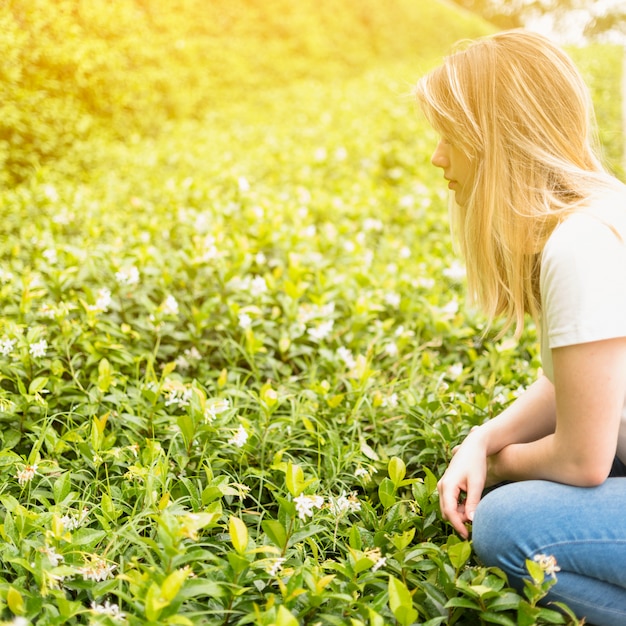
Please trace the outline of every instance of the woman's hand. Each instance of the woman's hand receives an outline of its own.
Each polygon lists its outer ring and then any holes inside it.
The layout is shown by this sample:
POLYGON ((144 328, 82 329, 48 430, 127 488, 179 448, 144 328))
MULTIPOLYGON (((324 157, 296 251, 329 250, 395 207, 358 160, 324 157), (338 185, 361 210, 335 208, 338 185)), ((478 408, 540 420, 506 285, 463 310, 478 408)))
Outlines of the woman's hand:
POLYGON ((482 492, 486 485, 495 481, 494 477, 489 476, 486 444, 478 429, 473 429, 461 445, 454 448, 452 460, 438 484, 441 511, 443 518, 449 521, 455 529, 463 538, 467 538, 469 534, 465 524, 472 521, 474 512, 481 498, 482 492))

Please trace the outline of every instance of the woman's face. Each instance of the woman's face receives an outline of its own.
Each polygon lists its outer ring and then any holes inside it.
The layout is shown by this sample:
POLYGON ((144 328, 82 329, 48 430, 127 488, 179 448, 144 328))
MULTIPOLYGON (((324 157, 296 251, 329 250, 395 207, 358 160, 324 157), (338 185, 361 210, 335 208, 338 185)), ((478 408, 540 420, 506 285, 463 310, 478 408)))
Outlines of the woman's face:
POLYGON ((441 139, 438 144, 431 158, 431 163, 436 167, 443 169, 444 178, 448 181, 448 188, 454 191, 457 204, 464 206, 468 199, 472 188, 473 180, 473 169, 472 164, 468 156, 458 148, 450 143, 446 139, 441 139))

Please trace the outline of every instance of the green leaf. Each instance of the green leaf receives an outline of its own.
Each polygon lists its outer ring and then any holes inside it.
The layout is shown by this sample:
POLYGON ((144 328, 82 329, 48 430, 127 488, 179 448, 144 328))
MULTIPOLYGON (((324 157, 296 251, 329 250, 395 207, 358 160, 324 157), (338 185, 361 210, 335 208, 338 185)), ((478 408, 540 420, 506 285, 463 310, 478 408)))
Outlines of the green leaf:
POLYGON ((396 499, 395 494, 396 488, 392 480, 388 478, 384 478, 381 482, 378 489, 378 493, 381 503, 385 509, 389 508, 395 503, 396 499))
POLYGON ((287 532, 284 526, 278 520, 264 520, 261 524, 264 531, 267 535, 272 543, 280 549, 284 550, 287 543, 287 532))
POLYGON ((43 389, 46 385, 48 381, 48 377, 37 377, 32 380, 29 386, 28 393, 30 395, 35 395, 43 389))
POLYGON ((9 608, 14 615, 23 615, 25 611, 25 605, 23 597, 21 593, 16 589, 12 586, 9 586, 6 597, 6 601, 9 608))
POLYGON ((404 583, 393 576, 390 576, 388 585, 389 601, 389 605, 397 621, 404 626, 411 624, 417 619, 418 613, 412 606, 412 597, 408 589, 404 583))
POLYGON ((299 622, 296 618, 284 605, 280 605, 277 612, 276 623, 275 621, 276 626, 299 626, 299 622))
POLYGON ((396 489, 400 486, 406 474, 406 467, 404 461, 398 457, 393 457, 390 461, 388 465, 388 474, 396 489))
POLYGON ((229 531, 232 544, 238 554, 242 555, 246 553, 248 542, 248 530, 245 524, 241 519, 234 516, 231 516, 229 520, 229 531))
POLYGON ((289 462, 285 473, 286 475, 286 485, 289 492, 293 497, 297 497, 301 494, 305 487, 304 474, 302 469, 299 465, 289 462))
POLYGON ((463 541, 449 546, 447 550, 450 560, 457 572, 464 566, 471 556, 471 544, 467 541, 463 541))
POLYGON ((106 358, 102 358, 99 363, 98 368, 98 380, 97 384, 98 388, 101 392, 106 393, 109 389, 112 383, 113 378, 112 375, 112 370, 111 366, 109 362, 106 358))

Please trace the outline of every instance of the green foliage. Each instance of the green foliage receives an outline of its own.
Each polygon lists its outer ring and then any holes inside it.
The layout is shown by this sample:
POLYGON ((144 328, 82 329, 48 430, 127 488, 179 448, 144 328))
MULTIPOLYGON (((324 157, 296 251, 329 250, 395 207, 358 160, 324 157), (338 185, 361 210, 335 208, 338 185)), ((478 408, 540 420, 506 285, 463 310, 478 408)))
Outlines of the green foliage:
POLYGON ((534 377, 539 366, 534 328, 530 327, 519 343, 482 336, 483 319, 463 304, 463 271, 450 250, 444 188, 428 160, 436 137, 420 120, 405 93, 420 71, 411 59, 355 73, 304 79, 243 101, 224 103, 197 120, 169 121, 158 136, 129 135, 125 143, 97 134, 85 145, 71 144, 75 154, 2 193, 0 255, 0 464, 5 478, 0 489, 0 621, 20 616, 43 626, 58 624, 381 624, 577 623, 563 606, 564 617, 539 605, 551 583, 531 563, 527 588, 520 594, 509 588, 501 572, 482 567, 439 517, 436 483, 453 447, 468 430, 504 408, 534 377), (92 163, 80 176, 69 176, 78 161, 92 163))
MULTIPOLYGON (((40 167, 51 162, 63 167, 58 158, 77 152, 77 148, 101 135, 127 140, 136 134, 158 134, 168 119, 203 118, 208 112, 233 102, 255 100, 258 93, 303 78, 347 77, 379 63, 403 57, 419 60, 441 51, 456 38, 487 31, 478 18, 456 16, 451 8, 427 1, 395 0, 388 10, 380 11, 375 0, 349 0, 338 5, 330 0, 293 2, 289 0, 134 0, 122 2, 99 0, 6 0, 0 9, 0 52, 3 62, 0 78, 2 93, 0 114, 0 185, 23 181, 40 167)), ((82 150, 80 164, 84 170, 95 165, 87 150, 82 150)))

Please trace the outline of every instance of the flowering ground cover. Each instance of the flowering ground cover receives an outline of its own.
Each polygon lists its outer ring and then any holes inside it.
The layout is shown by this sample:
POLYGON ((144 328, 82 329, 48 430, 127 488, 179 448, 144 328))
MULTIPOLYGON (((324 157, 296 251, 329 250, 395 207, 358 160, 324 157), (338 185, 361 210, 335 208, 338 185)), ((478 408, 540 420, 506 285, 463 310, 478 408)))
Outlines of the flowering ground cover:
MULTIPOLYGON (((428 160, 436 138, 419 118, 410 97, 410 85, 424 67, 388 64, 351 79, 308 80, 263 90, 213 109, 199 119, 169 123, 153 139, 130 134, 123 143, 102 139, 76 148, 91 169, 51 166, 21 185, 2 191, 0 255, 0 469, 0 617, 8 624, 182 624, 240 625, 533 624, 568 623, 569 617, 537 606, 558 566, 548 558, 529 564, 529 585, 522 595, 511 591, 502 575, 475 562, 470 543, 459 540, 439 517, 435 484, 453 448, 472 426, 492 417, 534 379, 540 363, 532 325, 519 342, 483 334, 483 319, 464 302, 464 269, 451 250, 444 186, 428 160)), ((601 121, 611 121, 613 101, 599 98, 601 121)), ((611 93, 606 82, 599 81, 595 94, 611 93)))
POLYGON ((100 165, 80 180, 55 177, 53 172, 3 194, 0 351, 1 454, 0 597, 5 617, 15 624, 348 624, 559 623, 554 613, 534 607, 544 584, 540 567, 526 597, 508 591, 502 576, 473 562, 470 543, 459 541, 439 519, 435 482, 455 442, 469 429, 506 405, 534 377, 538 364, 532 328, 519 344, 481 339, 481 318, 463 304, 463 268, 451 252, 443 187, 427 161, 435 138, 419 119, 407 94, 408 69, 393 68, 336 84, 307 83, 259 96, 257 111, 234 106, 198 122, 174 124, 157 140, 91 146, 100 165))

